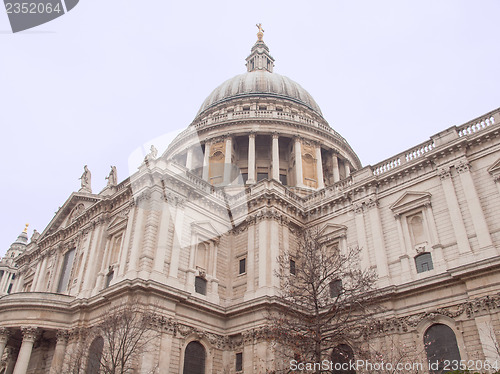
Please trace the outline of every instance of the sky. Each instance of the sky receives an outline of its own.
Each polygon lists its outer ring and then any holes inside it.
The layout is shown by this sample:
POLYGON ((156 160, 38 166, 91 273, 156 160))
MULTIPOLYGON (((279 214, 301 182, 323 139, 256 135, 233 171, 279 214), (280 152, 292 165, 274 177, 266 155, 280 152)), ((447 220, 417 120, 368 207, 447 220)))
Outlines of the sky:
POLYGON ((375 164, 429 139, 432 135, 455 125, 460 125, 500 107, 499 27, 500 2, 495 0, 473 1, 450 0, 338 1, 181 1, 81 0, 77 6, 62 17, 33 29, 13 34, 5 11, 0 11, 0 257, 29 222, 29 237, 35 228, 41 233, 71 193, 79 189, 84 164, 92 171, 92 191, 97 193, 104 188, 111 164, 117 166, 119 182, 137 170, 132 155, 143 152, 153 143, 162 154, 170 137, 191 123, 204 99, 223 81, 246 71, 244 62, 256 40, 257 23, 262 23, 265 32, 264 39, 275 59, 275 72, 295 80, 314 97, 329 124, 349 142, 364 166, 375 164))

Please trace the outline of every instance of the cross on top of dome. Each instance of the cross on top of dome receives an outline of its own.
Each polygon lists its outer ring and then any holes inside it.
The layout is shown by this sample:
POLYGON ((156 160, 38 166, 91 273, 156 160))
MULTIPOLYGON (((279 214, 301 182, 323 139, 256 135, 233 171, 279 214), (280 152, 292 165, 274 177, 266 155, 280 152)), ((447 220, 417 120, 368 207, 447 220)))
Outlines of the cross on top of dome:
POLYGON ((269 53, 269 49, 263 40, 264 31, 261 23, 255 25, 259 28, 257 35, 258 39, 252 48, 251 53, 246 59, 247 72, 251 72, 260 70, 264 70, 272 73, 274 65, 274 59, 269 53))

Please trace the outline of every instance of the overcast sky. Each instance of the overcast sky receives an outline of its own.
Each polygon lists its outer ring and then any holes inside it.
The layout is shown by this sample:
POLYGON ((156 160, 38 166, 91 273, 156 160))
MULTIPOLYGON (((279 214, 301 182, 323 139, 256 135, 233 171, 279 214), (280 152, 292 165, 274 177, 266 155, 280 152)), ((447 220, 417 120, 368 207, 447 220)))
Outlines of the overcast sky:
MULTIPOLYGON (((387 1, 180 1, 82 0, 71 12, 49 23, 18 34, 11 33, 6 13, 0 10, 0 121, 1 125, 0 170, 0 255, 4 254, 26 223, 30 223, 29 236, 34 228, 41 232, 73 191, 79 190, 83 167, 86 163, 92 173, 93 192, 103 189, 111 165, 116 165, 120 182, 129 175, 129 158, 136 148, 148 148, 153 139, 183 129, 191 123, 204 99, 223 81, 245 71, 244 61, 256 39, 256 23, 263 23, 264 38, 275 61, 275 72, 290 77, 304 87, 315 98, 329 124, 348 140, 364 165, 374 164, 422 142, 434 134, 454 125, 459 125, 500 107, 499 30, 500 1, 453 1, 387 1)), ((161 154, 166 147, 163 140, 153 140, 161 154)))

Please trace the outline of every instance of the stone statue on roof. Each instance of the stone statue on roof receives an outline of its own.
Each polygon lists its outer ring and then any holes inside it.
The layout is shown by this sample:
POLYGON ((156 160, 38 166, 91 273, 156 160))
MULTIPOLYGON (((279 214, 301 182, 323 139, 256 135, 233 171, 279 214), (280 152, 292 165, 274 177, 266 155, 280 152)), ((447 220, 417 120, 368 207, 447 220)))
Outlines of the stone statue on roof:
POLYGON ((108 180, 107 185, 107 187, 112 187, 117 185, 117 170, 115 166, 111 166, 111 170, 108 176, 108 177, 104 178, 108 180))
POLYGON ((92 192, 91 187, 91 173, 86 164, 84 167, 84 171, 82 175, 79 179, 81 180, 81 187, 79 191, 80 192, 87 192, 91 193, 92 192))

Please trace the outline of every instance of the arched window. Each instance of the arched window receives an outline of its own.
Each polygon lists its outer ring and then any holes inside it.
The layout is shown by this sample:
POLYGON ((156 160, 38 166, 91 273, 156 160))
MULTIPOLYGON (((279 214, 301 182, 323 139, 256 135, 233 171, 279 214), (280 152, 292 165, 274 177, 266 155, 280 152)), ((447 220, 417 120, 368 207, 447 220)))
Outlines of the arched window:
POLYGON ((221 151, 217 151, 210 157, 209 166, 209 180, 211 184, 215 185, 219 184, 223 182, 225 156, 221 151))
POLYGON ((451 328, 443 324, 435 324, 428 328, 424 335, 424 343, 428 361, 431 365, 429 372, 433 374, 441 373, 444 367, 444 360, 452 361, 456 359, 459 363, 461 358, 455 334, 451 328), (434 368, 431 364, 437 363, 434 368))
POLYGON ((205 349, 202 344, 196 341, 193 341, 188 344, 185 350, 184 359, 184 363, 183 374, 205 374, 205 368, 206 354, 205 349))
POLYGON ((418 273, 420 273, 434 269, 433 268, 433 266, 432 257, 430 253, 425 252, 420 254, 415 257, 415 264, 417 272, 418 273))
POLYGON ((333 366, 334 370, 331 372, 334 374, 356 374, 355 370, 350 370, 349 365, 350 362, 354 361, 354 354, 352 349, 349 345, 341 344, 334 348, 332 352, 331 359, 333 366))
POLYGON ((99 374, 100 370, 100 364, 104 343, 103 337, 98 337, 94 339, 89 348, 88 357, 87 363, 86 374, 99 374))

